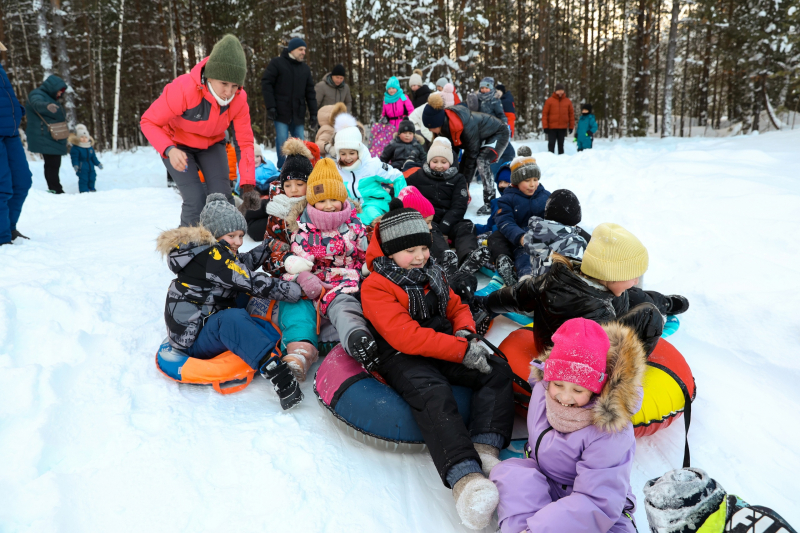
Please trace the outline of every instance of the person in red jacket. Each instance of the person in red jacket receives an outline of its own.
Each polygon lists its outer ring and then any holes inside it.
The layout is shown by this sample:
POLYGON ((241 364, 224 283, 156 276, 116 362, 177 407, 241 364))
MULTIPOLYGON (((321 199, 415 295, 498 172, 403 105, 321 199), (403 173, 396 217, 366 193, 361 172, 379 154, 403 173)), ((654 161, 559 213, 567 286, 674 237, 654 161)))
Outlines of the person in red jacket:
POLYGON ((190 73, 179 76, 165 87, 162 93, 143 115, 140 124, 143 134, 162 157, 165 166, 175 182, 183 199, 180 226, 196 226, 208 193, 222 193, 232 202, 228 159, 225 143, 225 132, 232 122, 241 152, 239 164, 240 184, 243 200, 252 203, 260 201, 255 190, 255 175, 253 138, 247 95, 242 87, 247 73, 246 57, 238 39, 232 35, 225 35, 214 47, 210 55, 195 66, 190 73), (200 180, 199 171, 204 174, 205 184, 200 180))
POLYGON ((362 361, 368 369, 377 371, 409 404, 445 487, 452 487, 458 513, 463 523, 473 529, 481 529, 487 526, 498 503, 498 491, 486 476, 498 461, 499 450, 507 445, 511 436, 514 415, 511 371, 507 362, 491 354, 476 341, 467 338, 476 331, 471 311, 448 286, 443 270, 430 256, 431 234, 421 214, 413 208, 391 210, 380 219, 367 252, 367 263, 370 273, 361 288, 362 306, 378 348, 375 358, 362 361), (466 425, 458 411, 451 385, 460 385, 473 389, 470 423, 466 425))
POLYGON ((542 126, 548 138, 548 148, 551 153, 555 153, 555 146, 557 141, 559 155, 564 153, 564 140, 567 134, 567 129, 570 135, 575 127, 575 115, 573 105, 570 99, 565 96, 565 88, 563 84, 559 83, 555 87, 555 91, 551 97, 546 100, 542 114, 542 126))

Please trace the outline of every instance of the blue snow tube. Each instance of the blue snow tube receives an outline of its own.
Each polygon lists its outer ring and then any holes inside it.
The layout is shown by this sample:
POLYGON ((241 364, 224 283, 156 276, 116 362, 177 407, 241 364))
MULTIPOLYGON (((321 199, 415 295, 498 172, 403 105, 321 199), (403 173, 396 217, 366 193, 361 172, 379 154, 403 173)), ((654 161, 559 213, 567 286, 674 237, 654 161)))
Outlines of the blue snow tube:
MULTIPOLYGON (((352 438, 380 449, 402 452, 423 452, 426 447, 420 430, 413 416, 411 408, 393 388, 377 380, 343 350, 338 344, 322 362, 315 377, 314 390, 320 402, 333 417, 334 423, 352 438)), ((460 413, 465 423, 469 423, 472 389, 454 385, 452 389, 460 413)))

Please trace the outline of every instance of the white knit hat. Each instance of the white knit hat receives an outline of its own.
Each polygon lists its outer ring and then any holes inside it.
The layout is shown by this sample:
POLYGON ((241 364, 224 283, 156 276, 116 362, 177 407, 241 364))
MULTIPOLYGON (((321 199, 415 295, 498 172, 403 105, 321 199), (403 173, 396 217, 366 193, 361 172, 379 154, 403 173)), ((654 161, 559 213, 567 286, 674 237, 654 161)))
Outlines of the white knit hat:
POLYGON ((422 75, 422 71, 416 68, 409 79, 409 87, 417 85, 418 86, 423 85, 422 75))
POLYGON ((444 157, 452 165, 454 160, 452 146, 450 140, 444 137, 436 137, 433 141, 427 155, 427 162, 429 163, 435 157, 444 157))
POLYGON ((254 144, 254 156, 261 156, 263 160, 263 153, 261 148, 259 144, 255 143, 254 144))
POLYGON ((355 119, 352 115, 345 113, 341 113, 336 118, 334 126, 335 131, 334 144, 334 149, 337 155, 337 159, 340 150, 357 150, 359 153, 359 159, 369 159, 369 149, 363 144, 361 131, 358 127, 355 119))
POLYGON ((88 129, 85 125, 81 124, 77 124, 76 127, 76 135, 79 137, 85 136, 90 137, 88 129))

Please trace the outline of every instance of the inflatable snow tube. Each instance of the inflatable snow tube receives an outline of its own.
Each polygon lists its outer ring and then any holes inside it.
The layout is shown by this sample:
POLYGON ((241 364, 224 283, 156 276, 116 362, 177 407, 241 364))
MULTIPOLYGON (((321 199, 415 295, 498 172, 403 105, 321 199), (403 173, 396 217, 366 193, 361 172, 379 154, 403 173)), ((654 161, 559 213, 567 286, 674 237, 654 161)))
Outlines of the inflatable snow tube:
POLYGON ((167 377, 178 382, 199 385, 210 385, 221 394, 229 394, 243 390, 251 383, 255 370, 232 352, 227 351, 211 359, 200 359, 189 357, 183 352, 171 346, 168 339, 164 339, 156 355, 156 366, 167 377))
POLYGON ((684 411, 690 412, 691 403, 696 395, 695 382, 691 371, 684 357, 674 346, 662 338, 649 358, 643 381, 644 395, 641 409, 633 416, 634 432, 636 437, 651 435, 659 430, 668 426, 683 415, 684 411))
MULTIPOLYGON (((380 449, 407 453, 422 452, 426 447, 419 428, 414 419, 411 408, 394 389, 376 379, 343 350, 342 345, 337 345, 324 360, 317 371, 314 382, 314 391, 323 407, 332 415, 334 423, 350 437, 380 449)), ((472 391, 466 387, 452 386, 453 391, 460 413, 466 425, 469 421, 472 391)))

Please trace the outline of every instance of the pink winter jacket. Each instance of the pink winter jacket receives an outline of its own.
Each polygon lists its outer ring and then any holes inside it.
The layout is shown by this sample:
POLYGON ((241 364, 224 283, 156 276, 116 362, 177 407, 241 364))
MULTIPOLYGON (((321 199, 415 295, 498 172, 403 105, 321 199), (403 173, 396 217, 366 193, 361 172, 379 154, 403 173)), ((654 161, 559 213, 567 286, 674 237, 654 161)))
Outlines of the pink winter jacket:
POLYGON ((192 69, 190 73, 179 76, 166 86, 159 97, 142 116, 140 126, 144 135, 163 158, 166 149, 177 144, 199 149, 206 149, 224 139, 226 130, 233 121, 237 141, 241 150, 241 158, 239 163, 240 185, 255 184, 254 143, 246 92, 240 87, 233 100, 225 110, 221 112, 219 104, 203 83, 201 73, 208 59, 206 57, 192 69))
POLYGON ((398 127, 403 118, 408 116, 415 110, 410 99, 407 95, 405 100, 399 99, 395 103, 389 104, 384 102, 383 106, 382 115, 388 118, 390 123, 397 130, 398 127))

